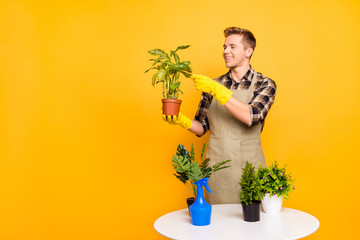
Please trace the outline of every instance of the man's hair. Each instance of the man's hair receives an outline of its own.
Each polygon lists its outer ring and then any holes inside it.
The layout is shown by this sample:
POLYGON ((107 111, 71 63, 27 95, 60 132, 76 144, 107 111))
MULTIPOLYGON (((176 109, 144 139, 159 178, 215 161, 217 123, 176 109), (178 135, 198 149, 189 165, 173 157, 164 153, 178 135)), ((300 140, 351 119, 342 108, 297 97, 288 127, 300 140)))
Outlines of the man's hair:
POLYGON ((243 40, 246 46, 244 47, 250 47, 254 50, 256 46, 256 40, 252 32, 249 31, 249 30, 236 27, 229 27, 224 30, 224 36, 227 37, 233 34, 237 34, 243 36, 243 40))

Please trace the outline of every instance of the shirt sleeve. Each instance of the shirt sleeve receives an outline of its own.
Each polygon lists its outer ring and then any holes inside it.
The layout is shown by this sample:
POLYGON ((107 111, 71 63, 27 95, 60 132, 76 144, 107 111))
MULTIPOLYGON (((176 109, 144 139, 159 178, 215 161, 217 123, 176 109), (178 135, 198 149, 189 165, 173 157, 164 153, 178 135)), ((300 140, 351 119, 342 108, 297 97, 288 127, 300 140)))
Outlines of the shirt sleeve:
POLYGON ((195 116, 195 120, 199 121, 201 124, 204 130, 202 135, 198 135, 196 136, 200 137, 206 133, 209 129, 209 123, 207 117, 207 113, 211 103, 213 97, 208 93, 202 93, 201 98, 196 115, 195 116))
POLYGON ((250 112, 252 120, 252 122, 251 126, 255 125, 263 121, 267 115, 273 103, 274 103, 276 91, 276 85, 274 81, 268 78, 265 78, 263 82, 257 90, 255 90, 254 95, 249 104, 250 108, 250 112))

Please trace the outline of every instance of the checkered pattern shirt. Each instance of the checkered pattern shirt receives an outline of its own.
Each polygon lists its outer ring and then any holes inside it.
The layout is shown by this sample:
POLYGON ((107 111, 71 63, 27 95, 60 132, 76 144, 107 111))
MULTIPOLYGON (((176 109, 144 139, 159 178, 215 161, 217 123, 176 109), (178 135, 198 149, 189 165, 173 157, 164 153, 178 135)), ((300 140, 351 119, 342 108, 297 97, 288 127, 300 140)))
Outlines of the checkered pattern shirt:
MULTIPOLYGON (((244 90, 249 89, 253 75, 257 73, 257 81, 254 87, 254 95, 248 104, 249 104, 250 108, 250 112, 252 120, 252 126, 258 124, 258 123, 262 124, 261 132, 263 130, 265 118, 274 102, 276 91, 276 85, 274 81, 270 79, 255 71, 251 67, 244 76, 239 82, 234 81, 231 77, 230 71, 224 75, 219 77, 213 80, 220 83, 226 87, 231 90, 244 90)), ((204 135, 209 129, 209 123, 207 117, 207 112, 210 106, 213 96, 208 93, 202 93, 201 98, 195 118, 197 120, 201 123, 204 130, 204 135)))

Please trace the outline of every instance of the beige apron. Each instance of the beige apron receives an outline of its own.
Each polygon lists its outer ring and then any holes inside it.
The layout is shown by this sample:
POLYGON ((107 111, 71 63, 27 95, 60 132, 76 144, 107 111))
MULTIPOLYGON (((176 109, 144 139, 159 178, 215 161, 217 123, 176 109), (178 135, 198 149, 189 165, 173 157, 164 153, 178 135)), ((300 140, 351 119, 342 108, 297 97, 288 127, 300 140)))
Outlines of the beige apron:
MULTIPOLYGON (((206 196, 209 203, 214 204, 239 203, 239 193, 240 187, 239 183, 241 176, 241 171, 247 161, 251 162, 257 169, 261 162, 266 167, 266 163, 260 140, 261 124, 259 124, 249 127, 237 119, 222 105, 213 99, 210 105, 207 115, 209 121, 210 129, 209 143, 207 151, 207 157, 210 158, 210 164, 211 166, 217 163, 228 159, 233 160, 228 164, 232 167, 213 173, 209 181, 209 185, 213 193, 206 196)), ((247 104, 252 99, 256 80, 256 71, 251 81, 251 87, 247 90, 234 90, 232 96, 247 104)))

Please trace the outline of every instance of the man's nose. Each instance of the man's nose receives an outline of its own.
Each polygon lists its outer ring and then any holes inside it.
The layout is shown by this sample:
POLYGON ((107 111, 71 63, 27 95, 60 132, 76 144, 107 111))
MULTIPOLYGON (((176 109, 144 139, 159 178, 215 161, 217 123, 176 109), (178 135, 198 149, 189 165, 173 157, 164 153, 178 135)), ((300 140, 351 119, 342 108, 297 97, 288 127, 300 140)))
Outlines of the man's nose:
POLYGON ((229 47, 225 47, 227 48, 224 48, 224 53, 228 53, 229 51, 229 47))

